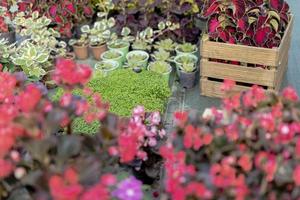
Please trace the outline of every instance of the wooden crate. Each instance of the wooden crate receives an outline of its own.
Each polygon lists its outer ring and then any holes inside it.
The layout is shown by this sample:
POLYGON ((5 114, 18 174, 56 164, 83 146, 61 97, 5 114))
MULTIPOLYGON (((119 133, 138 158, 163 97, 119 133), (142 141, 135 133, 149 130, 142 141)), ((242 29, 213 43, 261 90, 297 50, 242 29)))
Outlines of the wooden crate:
POLYGON ((237 84, 230 95, 233 93, 240 92, 248 89, 253 85, 263 86, 265 89, 278 91, 280 89, 288 64, 288 53, 290 46, 293 23, 294 20, 292 16, 290 22, 284 34, 283 38, 279 47, 270 49, 267 48, 253 47, 242 45, 231 44, 209 41, 207 36, 203 36, 200 47, 201 58, 200 67, 200 91, 202 95, 222 98, 226 94, 219 89, 222 84, 224 79, 236 80, 237 84), (230 61, 239 61, 242 65, 235 65, 211 61, 211 59, 218 59, 230 61), (268 69, 266 69, 255 67, 246 67, 251 64, 253 64, 268 66, 268 69))

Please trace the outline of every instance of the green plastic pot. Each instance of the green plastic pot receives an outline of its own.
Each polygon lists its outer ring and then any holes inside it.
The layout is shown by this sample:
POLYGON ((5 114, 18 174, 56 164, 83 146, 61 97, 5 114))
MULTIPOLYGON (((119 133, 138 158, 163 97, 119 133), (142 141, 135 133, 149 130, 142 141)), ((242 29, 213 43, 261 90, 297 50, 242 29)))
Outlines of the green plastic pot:
POLYGON ((124 58, 125 61, 125 58, 129 51, 130 43, 128 42, 123 41, 120 43, 125 45, 124 46, 120 48, 117 48, 113 47, 113 44, 108 45, 108 49, 111 50, 118 50, 122 52, 123 52, 124 58))
POLYGON ((103 60, 101 61, 96 63, 95 66, 95 70, 98 71, 99 71, 105 76, 109 75, 111 72, 119 68, 119 63, 117 61, 111 60, 103 60), (107 69, 102 69, 100 68, 100 64, 103 64, 102 63, 109 65, 107 66, 112 66, 107 69))
POLYGON ((122 52, 118 50, 108 50, 110 51, 106 51, 101 55, 101 59, 104 60, 112 60, 118 62, 119 66, 119 67, 123 66, 124 60, 124 56, 123 52, 122 52), (111 52, 115 52, 120 54, 120 56, 116 58, 106 58, 105 56, 109 53, 111 52))
POLYGON ((178 45, 175 49, 176 53, 177 56, 182 55, 196 55, 194 56, 198 57, 198 49, 194 50, 196 51, 188 52, 183 52, 179 50, 179 46, 178 45))
POLYGON ((149 55, 147 52, 140 50, 133 50, 135 51, 130 51, 126 56, 127 61, 129 60, 132 55, 145 55, 146 57, 145 59, 137 62, 136 64, 141 67, 146 69, 148 65, 149 55))

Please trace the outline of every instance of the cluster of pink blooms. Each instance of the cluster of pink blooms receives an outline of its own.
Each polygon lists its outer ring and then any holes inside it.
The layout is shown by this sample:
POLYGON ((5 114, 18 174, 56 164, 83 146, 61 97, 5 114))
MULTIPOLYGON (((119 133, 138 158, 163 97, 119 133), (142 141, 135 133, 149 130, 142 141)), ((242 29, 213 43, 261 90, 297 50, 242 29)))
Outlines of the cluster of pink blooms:
POLYGON ((143 149, 146 147, 154 147, 157 145, 158 141, 164 138, 166 134, 165 130, 160 128, 161 122, 161 117, 159 112, 154 112, 148 115, 145 111, 144 107, 138 105, 133 111, 132 116, 126 128, 121 130, 118 137, 118 145, 110 147, 110 154, 119 156, 121 162, 126 163, 130 162, 137 158, 138 159, 147 160, 147 153, 143 149))
MULTIPOLYGON (((255 85, 249 91, 231 96, 223 100, 223 108, 222 112, 212 109, 212 115, 202 120, 201 123, 189 123, 189 114, 186 112, 178 112, 174 114, 174 118, 180 131, 173 135, 172 140, 177 142, 162 147, 160 152, 166 161, 165 167, 166 171, 166 179, 165 184, 166 190, 174 200, 186 199, 188 195, 203 199, 212 199, 220 197, 229 197, 233 199, 242 200, 258 194, 254 189, 264 182, 270 191, 266 194, 268 199, 276 199, 276 190, 273 188, 277 181, 275 177, 283 171, 282 166, 289 165, 292 169, 290 176, 291 183, 286 184, 286 191, 290 191, 294 188, 300 186, 300 166, 297 162, 300 157, 300 120, 296 117, 298 111, 295 106, 287 107, 284 105, 289 103, 293 105, 299 100, 296 91, 290 87, 284 89, 281 96, 275 97, 279 99, 271 101, 269 95, 261 88, 255 85), (196 178, 203 172, 201 166, 205 163, 209 163, 209 169, 207 173, 208 180, 196 178), (191 183, 198 183, 200 193, 191 193, 188 189, 191 183), (264 180, 259 180, 257 185, 248 182, 254 172, 264 180), (257 142, 263 142, 262 140, 266 141, 263 148, 257 146, 257 142), (291 112, 294 118, 287 119, 287 111, 291 112), (183 146, 177 146, 178 140, 182 142, 183 146), (227 149, 225 154, 221 154, 223 148, 227 149), (257 126, 257 129, 252 128, 257 126)), ((236 84, 232 81, 225 81, 221 89, 225 91, 230 91, 236 84)))

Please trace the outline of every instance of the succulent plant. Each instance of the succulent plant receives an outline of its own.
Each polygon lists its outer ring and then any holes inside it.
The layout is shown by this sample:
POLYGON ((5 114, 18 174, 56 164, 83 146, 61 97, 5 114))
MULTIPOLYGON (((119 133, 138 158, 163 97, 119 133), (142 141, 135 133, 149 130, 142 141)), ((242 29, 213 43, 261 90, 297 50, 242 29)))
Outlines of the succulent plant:
POLYGON ((81 29, 82 32, 87 34, 89 41, 92 46, 100 46, 106 43, 111 40, 113 40, 117 38, 117 35, 113 32, 111 30, 112 26, 113 28, 115 24, 115 22, 114 18, 109 18, 108 20, 106 15, 103 15, 105 16, 99 15, 102 17, 99 21, 95 22, 92 28, 91 28, 87 25, 83 26, 81 29))
POLYGON ((168 63, 164 61, 153 61, 155 62, 151 62, 149 65, 149 70, 153 71, 157 73, 164 74, 170 72, 171 68, 169 64, 170 63, 168 63))
POLYGON ((96 63, 96 69, 99 70, 107 70, 111 69, 115 67, 115 64, 110 62, 101 61, 101 62, 96 63))
POLYGON ((81 35, 79 39, 72 39, 69 41, 69 45, 74 46, 72 45, 81 46, 87 46, 89 43, 89 39, 87 34, 85 33, 81 35))
POLYGON ((197 49, 196 45, 189 43, 185 43, 178 45, 178 47, 177 47, 180 52, 188 53, 196 51, 197 49))
POLYGON ((161 49, 166 51, 170 51, 169 52, 174 50, 176 46, 176 44, 173 40, 168 38, 168 39, 161 40, 156 42, 154 46, 154 48, 159 50, 161 49))
POLYGON ((179 57, 176 59, 175 57, 176 62, 179 63, 179 68, 185 72, 189 73, 195 71, 196 67, 197 60, 195 58, 188 55, 184 55, 179 57))
POLYGON ((118 58, 122 56, 122 53, 117 51, 106 51, 103 55, 103 57, 107 59, 111 59, 118 58))
POLYGON ((163 49, 158 49, 160 50, 156 51, 151 55, 154 59, 154 60, 159 61, 169 61, 170 59, 170 52, 166 51, 163 49))

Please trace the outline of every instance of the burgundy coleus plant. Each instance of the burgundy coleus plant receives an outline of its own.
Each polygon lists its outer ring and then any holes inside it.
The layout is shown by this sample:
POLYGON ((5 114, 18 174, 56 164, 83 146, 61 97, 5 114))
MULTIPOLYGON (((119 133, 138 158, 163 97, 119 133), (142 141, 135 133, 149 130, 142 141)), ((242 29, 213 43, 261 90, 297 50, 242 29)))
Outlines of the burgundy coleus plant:
POLYGON ((251 46, 270 48, 277 47, 279 46, 285 30, 290 20, 289 5, 284 0, 270 0, 266 1, 260 0, 235 0, 229 1, 211 0, 206 3, 203 13, 203 17, 208 17, 208 33, 211 40, 216 41, 234 44, 241 44, 251 46))

